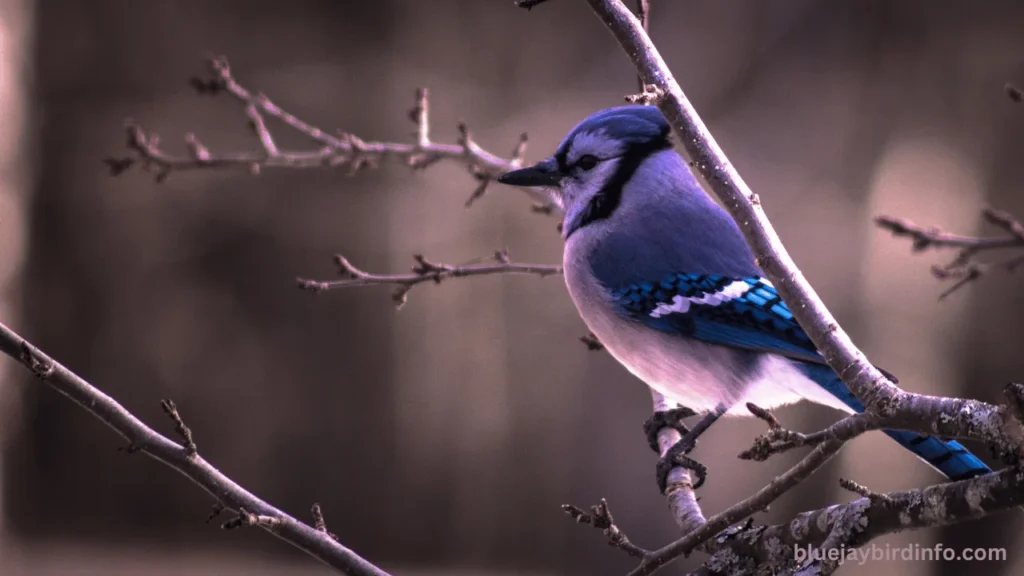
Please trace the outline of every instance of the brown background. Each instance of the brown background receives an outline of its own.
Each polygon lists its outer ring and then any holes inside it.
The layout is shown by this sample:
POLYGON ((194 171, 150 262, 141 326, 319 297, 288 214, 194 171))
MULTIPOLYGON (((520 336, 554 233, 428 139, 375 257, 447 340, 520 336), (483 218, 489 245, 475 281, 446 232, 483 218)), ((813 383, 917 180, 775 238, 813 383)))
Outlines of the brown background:
MULTIPOLYGON (((181 173, 158 185, 137 170, 111 179, 100 160, 123 152, 123 119, 131 116, 180 153, 185 132, 194 132, 215 151, 256 149, 234 100, 198 97, 187 85, 209 52, 228 55, 239 80, 324 129, 339 127, 370 140, 406 140, 411 127, 405 116, 417 85, 431 87, 435 140, 453 143, 458 119, 466 119, 482 146, 505 155, 523 130, 532 135, 527 160, 541 159, 584 115, 619 102, 635 86, 630 62, 583 1, 555 0, 527 14, 507 0, 270 1, 172 2, 4 0, 0 158, 5 302, 1 318, 155 426, 170 432, 157 401, 173 397, 191 425, 203 456, 257 494, 301 518, 317 500, 342 542, 395 572, 618 574, 633 562, 563 516, 558 505, 609 499, 622 526, 639 545, 658 547, 678 535, 652 480, 654 460, 639 430, 650 409, 647 391, 604 353, 588 353, 575 339, 585 331, 558 278, 472 278, 414 290, 406 308, 396 314, 385 287, 312 295, 294 289, 295 276, 331 277, 331 254, 343 252, 358 266, 376 272, 405 271, 416 251, 445 262, 460 262, 508 246, 517 260, 555 263, 562 248, 552 220, 531 213, 522 195, 497 186, 469 211, 461 207, 474 185, 461 166, 446 163, 419 174, 394 164, 350 178, 332 170, 181 173)), ((910 255, 908 245, 873 228, 870 217, 886 212, 968 233, 984 231, 977 212, 986 202, 1024 215, 1024 111, 1001 93, 1005 81, 1024 81, 1024 6, 1017 2, 790 2, 654 0, 652 34, 687 93, 749 184, 757 191, 795 259, 857 343, 912 390, 997 400, 1002 385, 1024 373, 1021 279, 998 273, 942 302, 927 267, 942 257, 910 255)), ((4 444, 0 572, 7 574, 214 574, 327 570, 255 530, 225 533, 203 523, 212 500, 181 477, 147 459, 120 454, 118 438, 68 401, 7 365, 1 383, 4 444)), ((877 433, 856 441, 811 481, 773 505, 768 521, 852 497, 835 487, 841 474, 883 491, 937 482, 941 478, 877 433)), ((1009 562, 978 564, 909 562, 847 567, 845 574, 1014 574, 1023 570, 1019 517, 1012 516, 883 540, 880 545, 1008 546, 1009 562)), ((757 422, 728 421, 713 430, 695 454, 712 472, 702 502, 713 513, 763 485, 800 454, 757 464, 734 458, 762 428, 757 422)), ((787 424, 809 430, 836 416, 827 410, 803 405, 780 412, 787 424)), ((306 144, 273 126, 283 146, 306 144)))

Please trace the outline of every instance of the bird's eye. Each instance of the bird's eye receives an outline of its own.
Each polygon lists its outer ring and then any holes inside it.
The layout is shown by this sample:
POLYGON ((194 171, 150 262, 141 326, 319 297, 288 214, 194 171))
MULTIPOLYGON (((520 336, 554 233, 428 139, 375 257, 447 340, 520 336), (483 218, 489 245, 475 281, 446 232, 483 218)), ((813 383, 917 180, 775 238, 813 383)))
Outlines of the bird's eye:
POLYGON ((598 163, 599 159, 592 155, 587 154, 582 156, 577 160, 576 165, 584 171, 588 171, 594 168, 598 163))

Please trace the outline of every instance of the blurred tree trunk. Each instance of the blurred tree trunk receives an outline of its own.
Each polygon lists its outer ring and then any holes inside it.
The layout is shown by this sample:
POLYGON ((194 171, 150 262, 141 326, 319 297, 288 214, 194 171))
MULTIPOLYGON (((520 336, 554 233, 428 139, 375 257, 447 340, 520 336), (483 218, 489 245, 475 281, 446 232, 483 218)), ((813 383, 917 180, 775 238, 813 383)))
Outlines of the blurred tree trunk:
MULTIPOLYGON (((32 88, 26 65, 29 61, 32 41, 34 1, 30 0, 0 0, 0 228, 0 306, 6 322, 15 327, 19 326, 20 295, 23 265, 25 260, 27 232, 26 226, 31 188, 33 139, 26 129, 33 115, 30 94, 32 88)), ((10 361, 0 361, 0 457, 3 454, 6 441, 19 424, 19 401, 18 390, 7 376, 14 367, 10 361)), ((0 497, 0 543, 4 533, 4 499, 0 497)), ((0 494, 3 494, 3 481, 6 475, 0 458, 0 494)))

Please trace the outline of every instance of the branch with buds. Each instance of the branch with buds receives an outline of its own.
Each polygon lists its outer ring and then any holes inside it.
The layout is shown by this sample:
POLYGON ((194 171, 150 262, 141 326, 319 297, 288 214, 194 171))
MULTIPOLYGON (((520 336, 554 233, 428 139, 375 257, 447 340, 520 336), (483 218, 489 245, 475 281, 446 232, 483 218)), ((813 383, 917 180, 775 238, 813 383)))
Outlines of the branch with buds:
POLYGON ((318 292, 337 289, 378 285, 396 285, 392 297, 399 309, 406 304, 409 291, 414 287, 425 282, 440 284, 444 279, 501 274, 522 274, 543 277, 562 274, 561 266, 517 263, 511 260, 507 249, 494 252, 489 263, 480 263, 485 259, 477 259, 458 266, 432 262, 419 254, 414 255, 415 264, 411 269, 412 273, 404 275, 379 275, 366 272, 354 266, 342 255, 335 255, 335 262, 343 279, 331 281, 320 281, 298 278, 298 286, 302 289, 318 292))
POLYGON ((26 367, 37 379, 75 402, 128 441, 125 453, 143 453, 180 472, 216 499, 216 504, 207 521, 211 521, 225 510, 234 511, 237 515, 220 526, 226 530, 251 526, 260 528, 289 543, 343 574, 354 576, 388 576, 385 572, 342 545, 333 534, 328 532, 319 505, 313 508, 314 527, 302 522, 259 498, 233 481, 200 456, 191 431, 173 401, 161 401, 161 408, 173 424, 180 441, 176 442, 150 428, 115 400, 50 357, 0 322, 0 351, 26 367))
MULTIPOLYGON (((442 160, 464 163, 477 184, 465 203, 467 207, 485 194, 490 183, 500 174, 522 166, 528 136, 523 132, 507 160, 484 149, 472 137, 466 122, 458 123, 459 137, 455 144, 436 143, 430 137, 428 89, 416 89, 416 102, 408 116, 416 126, 412 143, 367 141, 345 131, 328 132, 284 110, 264 94, 250 90, 236 80, 225 56, 208 59, 209 76, 205 78, 191 78, 190 85, 201 95, 229 94, 243 107, 250 129, 260 144, 260 151, 214 153, 193 134, 185 134, 187 156, 177 156, 163 150, 157 133, 146 132, 137 122, 126 121, 127 147, 132 155, 104 159, 112 175, 117 176, 136 166, 154 174, 157 182, 162 182, 174 171, 209 169, 245 169, 256 175, 266 168, 345 168, 350 176, 364 169, 378 167, 385 158, 394 157, 413 169, 422 170, 442 160), (267 117, 275 118, 310 140, 316 147, 304 150, 282 150, 265 122, 267 117)), ((550 215, 554 207, 551 199, 533 189, 519 188, 534 200, 533 211, 550 215)))
POLYGON ((981 253, 1003 249, 1024 248, 1024 224, 1007 212, 988 207, 981 210, 985 220, 1002 231, 1005 235, 998 237, 974 237, 952 234, 935 227, 921 227, 908 220, 884 215, 876 217, 875 224, 896 236, 910 239, 912 252, 921 252, 931 249, 958 249, 957 255, 948 264, 932 266, 932 273, 938 280, 952 280, 954 284, 940 295, 941 299, 981 277, 991 269, 1001 269, 1011 273, 1024 262, 1024 253, 993 262, 978 262, 977 258, 981 253))

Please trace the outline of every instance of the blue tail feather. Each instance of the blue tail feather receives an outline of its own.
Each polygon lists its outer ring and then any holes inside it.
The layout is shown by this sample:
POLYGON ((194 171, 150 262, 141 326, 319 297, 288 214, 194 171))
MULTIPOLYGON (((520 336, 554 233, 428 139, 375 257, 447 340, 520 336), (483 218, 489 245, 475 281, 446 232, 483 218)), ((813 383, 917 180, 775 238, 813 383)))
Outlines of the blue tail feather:
MULTIPOLYGON (((958 442, 952 440, 946 441, 933 437, 905 431, 884 430, 885 434, 938 470, 953 481, 968 479, 991 472, 990 468, 958 442)), ((858 413, 864 412, 864 406, 835 373, 828 366, 799 362, 800 368, 809 377, 858 413)))

